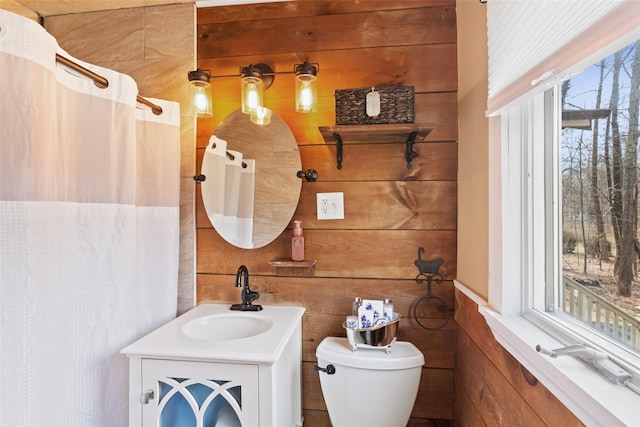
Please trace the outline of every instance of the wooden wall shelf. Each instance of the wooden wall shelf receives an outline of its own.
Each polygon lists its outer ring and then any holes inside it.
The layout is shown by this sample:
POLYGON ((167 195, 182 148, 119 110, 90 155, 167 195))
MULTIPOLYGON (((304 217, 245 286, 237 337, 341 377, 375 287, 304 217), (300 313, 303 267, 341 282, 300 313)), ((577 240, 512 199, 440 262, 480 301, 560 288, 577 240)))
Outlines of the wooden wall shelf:
POLYGON ((320 126, 319 129, 324 138, 325 142, 335 142, 335 133, 339 133, 343 139, 344 143, 378 143, 405 142, 410 135, 417 130, 416 140, 424 140, 429 133, 433 130, 434 124, 384 124, 362 125, 350 125, 320 126))
POLYGON ((278 260, 270 261, 269 264, 275 267, 277 276, 306 277, 313 277, 314 275, 316 260, 311 260, 296 261, 288 260, 278 260))
POLYGON ((342 143, 386 143, 401 142, 406 144, 405 156, 407 163, 407 168, 411 168, 411 161, 418 155, 413 149, 413 144, 417 141, 424 140, 429 133, 433 130, 434 125, 430 124, 375 124, 371 125, 350 125, 320 126, 319 130, 323 137, 325 142, 335 142, 337 146, 337 168, 341 170, 342 156, 342 143))

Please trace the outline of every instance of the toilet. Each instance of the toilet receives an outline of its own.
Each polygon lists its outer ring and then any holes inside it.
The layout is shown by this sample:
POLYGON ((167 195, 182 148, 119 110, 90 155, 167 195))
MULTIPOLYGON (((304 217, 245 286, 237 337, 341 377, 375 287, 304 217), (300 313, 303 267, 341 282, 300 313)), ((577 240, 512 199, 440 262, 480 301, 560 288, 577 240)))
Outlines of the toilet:
POLYGON ((423 354, 411 343, 396 341, 388 352, 383 349, 358 349, 354 351, 346 338, 334 337, 327 337, 317 347, 316 354, 322 391, 329 415, 333 427, 406 427, 417 395, 424 358, 423 354))

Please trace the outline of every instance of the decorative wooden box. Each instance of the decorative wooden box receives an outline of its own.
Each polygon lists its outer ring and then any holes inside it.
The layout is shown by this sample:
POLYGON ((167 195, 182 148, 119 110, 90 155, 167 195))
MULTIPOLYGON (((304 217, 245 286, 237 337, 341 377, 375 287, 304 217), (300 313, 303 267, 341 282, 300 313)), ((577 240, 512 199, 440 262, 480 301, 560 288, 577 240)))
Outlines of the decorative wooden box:
POLYGON ((367 115, 366 108, 366 97, 368 93, 372 91, 372 87, 362 88, 336 90, 334 94, 335 99, 336 125, 379 124, 413 123, 415 119, 415 91, 414 86, 401 86, 399 87, 376 87, 375 91, 379 93, 380 99, 380 112, 377 116, 371 117, 367 115))

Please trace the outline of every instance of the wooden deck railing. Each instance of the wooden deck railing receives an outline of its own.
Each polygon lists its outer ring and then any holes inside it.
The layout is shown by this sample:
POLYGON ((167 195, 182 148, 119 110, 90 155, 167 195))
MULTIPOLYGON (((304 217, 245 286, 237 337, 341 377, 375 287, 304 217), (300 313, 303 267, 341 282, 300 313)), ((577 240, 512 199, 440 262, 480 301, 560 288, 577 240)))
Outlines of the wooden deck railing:
POLYGON ((617 341, 636 350, 640 350, 640 320, 626 313, 576 281, 567 277, 563 277, 564 289, 564 309, 566 313, 596 329, 617 341))

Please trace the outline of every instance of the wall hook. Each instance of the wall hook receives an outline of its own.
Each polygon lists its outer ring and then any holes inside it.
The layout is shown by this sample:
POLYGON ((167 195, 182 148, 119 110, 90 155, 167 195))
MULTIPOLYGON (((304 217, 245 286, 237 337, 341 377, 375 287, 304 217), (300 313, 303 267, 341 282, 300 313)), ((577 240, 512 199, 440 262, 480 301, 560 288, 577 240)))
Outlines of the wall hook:
POLYGON ((316 170, 312 169, 308 169, 306 172, 300 171, 297 172, 297 177, 300 178, 304 178, 309 182, 313 182, 317 181, 318 177, 318 173, 316 170))
POLYGON ((428 330, 438 330, 444 327, 448 322, 451 310, 446 302, 442 298, 432 294, 432 282, 441 283, 444 281, 444 276, 438 271, 443 262, 443 258, 438 258, 431 260, 422 260, 421 255, 424 251, 424 247, 418 247, 418 259, 413 263, 418 267, 419 273, 416 277, 416 282, 420 284, 425 280, 427 280, 427 295, 419 299, 414 306, 413 311, 414 317, 419 326, 428 330), (445 312, 446 315, 442 323, 434 327, 428 327, 421 323, 417 315, 417 308, 422 302, 429 299, 435 299, 441 302, 446 311, 445 312))

